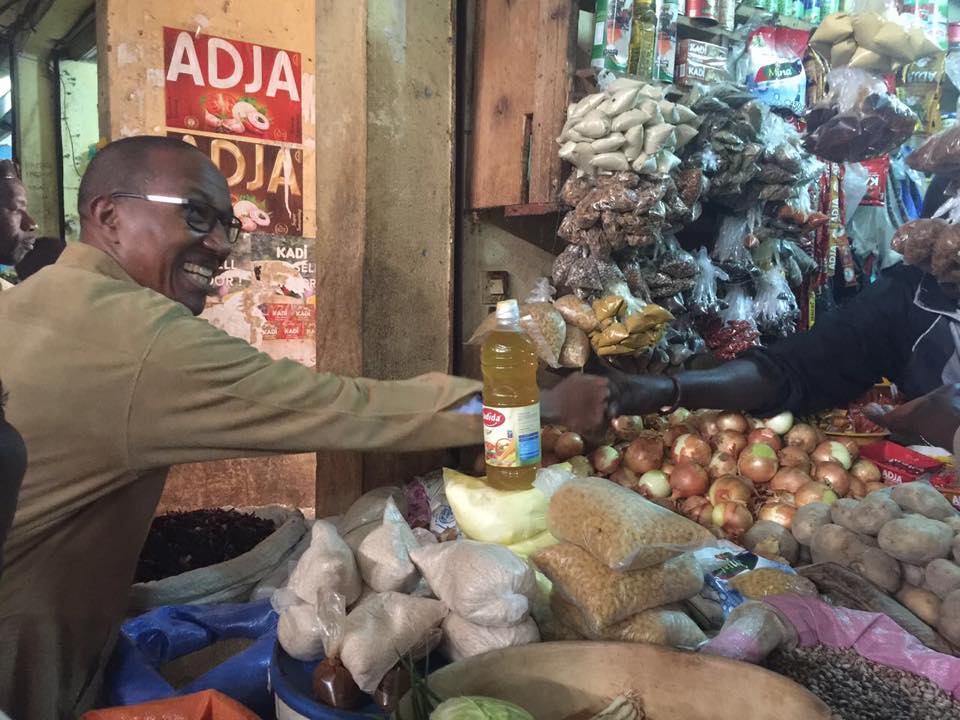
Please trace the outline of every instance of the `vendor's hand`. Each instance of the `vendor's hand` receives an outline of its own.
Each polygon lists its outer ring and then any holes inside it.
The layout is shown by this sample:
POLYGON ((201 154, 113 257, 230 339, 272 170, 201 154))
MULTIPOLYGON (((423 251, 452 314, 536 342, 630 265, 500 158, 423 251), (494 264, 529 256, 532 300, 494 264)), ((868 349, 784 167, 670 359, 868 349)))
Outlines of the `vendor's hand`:
POLYGON ((668 377, 660 375, 631 375, 605 363, 602 372, 611 382, 613 389, 611 405, 612 416, 625 415, 644 415, 659 412, 662 407, 670 404, 673 393, 673 383, 668 377))
POLYGON ((869 419, 894 433, 924 444, 929 444, 952 451, 955 433, 960 425, 960 384, 949 384, 887 412, 880 406, 875 404, 865 405, 864 412, 869 419))
POLYGON ((541 416, 544 424, 558 424, 587 437, 595 437, 603 432, 608 421, 616 414, 611 406, 612 388, 610 381, 605 378, 582 374, 568 376, 551 389, 541 391, 541 416))

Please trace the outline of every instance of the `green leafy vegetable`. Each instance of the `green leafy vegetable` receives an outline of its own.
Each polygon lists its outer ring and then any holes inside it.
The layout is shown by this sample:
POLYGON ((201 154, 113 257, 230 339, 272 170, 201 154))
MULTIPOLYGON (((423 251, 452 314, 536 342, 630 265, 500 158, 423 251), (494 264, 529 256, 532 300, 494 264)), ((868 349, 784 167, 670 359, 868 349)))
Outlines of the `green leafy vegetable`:
POLYGON ((430 715, 430 720, 534 720, 532 714, 511 703, 486 697, 461 697, 448 700, 439 705, 430 715))

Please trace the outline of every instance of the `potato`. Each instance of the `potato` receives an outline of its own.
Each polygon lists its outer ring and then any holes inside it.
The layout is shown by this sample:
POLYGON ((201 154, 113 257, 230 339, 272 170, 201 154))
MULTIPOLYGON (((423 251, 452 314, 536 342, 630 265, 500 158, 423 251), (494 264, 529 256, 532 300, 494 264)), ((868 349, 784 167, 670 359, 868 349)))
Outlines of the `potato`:
POLYGON ((887 592, 894 593, 901 587, 901 572, 900 563, 876 547, 867 547, 860 559, 853 562, 850 567, 862 576, 887 592))
POLYGON ((833 524, 826 524, 819 527, 814 535, 811 547, 812 558, 814 563, 827 562, 834 562, 848 568, 856 561, 861 559, 867 548, 860 540, 857 535, 839 525, 833 524))
POLYGON ((904 582, 919 587, 923 586, 925 579, 925 568, 920 566, 913 565, 901 562, 901 575, 904 582))
POLYGON ((917 517, 910 517, 893 520, 885 524, 878 535, 879 546, 892 557, 907 563, 918 565, 925 565, 934 559, 947 557, 950 553, 953 540, 953 533, 949 526, 944 523, 935 520, 917 517))
POLYGON ((770 520, 760 520, 743 536, 742 543, 745 548, 752 551, 759 543, 772 538, 776 543, 779 549, 778 554, 785 559, 792 565, 796 564, 799 556, 799 545, 789 530, 781 525, 770 520))
POLYGON ((833 522, 859 534, 872 535, 877 535, 882 527, 888 522, 901 516, 900 507, 891 499, 881 495, 871 496, 864 500, 842 499, 835 502, 831 507, 831 518, 833 522))
POLYGON ((942 599, 955 590, 960 589, 960 567, 949 560, 943 559, 932 560, 925 569, 923 588, 933 592, 942 599))
POLYGON ((905 511, 914 512, 935 520, 942 520, 957 515, 957 512, 946 498, 930 484, 923 482, 910 482, 893 487, 891 491, 891 498, 905 511))
POLYGON ((905 584, 895 596, 898 601, 929 625, 936 627, 941 615, 941 599, 930 591, 905 584))
POLYGON ((794 516, 791 529, 795 539, 802 545, 807 546, 811 545, 815 533, 822 526, 831 522, 831 511, 829 505, 822 503, 811 503, 798 509, 794 516))
POLYGON ((936 627, 947 640, 956 645, 960 645, 960 590, 956 590, 952 592, 943 600, 940 611, 940 618, 936 627))

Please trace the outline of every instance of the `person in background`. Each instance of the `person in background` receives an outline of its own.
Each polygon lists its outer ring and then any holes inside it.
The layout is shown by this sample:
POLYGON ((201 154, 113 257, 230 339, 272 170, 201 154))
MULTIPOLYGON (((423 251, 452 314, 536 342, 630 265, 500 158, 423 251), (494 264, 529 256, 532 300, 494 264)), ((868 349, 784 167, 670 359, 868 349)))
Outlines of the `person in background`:
MULTIPOLYGON (((885 377, 894 382, 909 402, 887 413, 877 405, 866 409, 869 417, 907 441, 951 449, 960 423, 960 285, 940 282, 917 267, 899 264, 888 269, 879 280, 836 311, 818 320, 811 330, 791 336, 767 348, 749 350, 737 359, 708 370, 684 372, 674 377, 611 375, 617 387, 615 397, 623 413, 642 414, 673 407, 747 411, 763 416, 790 409, 796 416, 848 405, 885 377)), ((943 202, 947 181, 935 177, 924 199, 923 217, 930 217, 943 202)))
POLYGON ((54 264, 66 248, 66 243, 62 238, 46 237, 40 237, 35 240, 33 247, 15 266, 17 277, 21 282, 45 267, 54 264))
MULTIPOLYGON (((37 224, 29 213, 27 205, 27 196, 25 188, 21 182, 17 165, 12 160, 0 160, 0 265, 13 266, 20 262, 33 248, 36 236, 37 224)), ((11 284, 0 278, 0 291, 9 288, 11 284)))
MULTIPOLYGON (((239 231, 225 178, 204 154, 189 144, 162 137, 139 136, 111 143, 95 156, 82 180, 79 197, 82 236, 54 264, 0 298, 0 336, 17 339, 0 354, 0 374, 12 389, 7 414, 23 435, 31 459, 7 546, 0 602, 0 708, 19 720, 74 718, 95 701, 118 626, 123 619, 137 562, 171 464, 322 450, 407 451, 476 445, 482 434, 481 414, 471 408, 481 388, 478 382, 439 374, 390 383, 318 372, 290 360, 277 361, 198 318, 217 273, 230 254, 239 231)), ((607 418, 611 388, 608 379, 580 375, 568 378, 541 396, 542 418, 585 432, 600 428, 607 418)))
POLYGON ((18 497, 27 462, 26 448, 20 435, 5 419, 4 410, 6 395, 1 382, 0 384, 0 579, 2 579, 3 549, 6 538, 12 524, 18 497))

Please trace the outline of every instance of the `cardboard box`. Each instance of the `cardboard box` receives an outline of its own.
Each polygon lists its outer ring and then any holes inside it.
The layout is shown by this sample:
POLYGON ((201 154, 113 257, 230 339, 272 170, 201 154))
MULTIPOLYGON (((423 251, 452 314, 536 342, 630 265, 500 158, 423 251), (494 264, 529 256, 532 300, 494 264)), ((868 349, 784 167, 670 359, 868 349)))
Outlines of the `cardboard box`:
POLYGON ((709 43, 690 39, 685 39, 679 42, 677 61, 677 80, 679 84, 689 85, 699 82, 706 83, 728 81, 729 77, 727 70, 727 48, 709 43))

